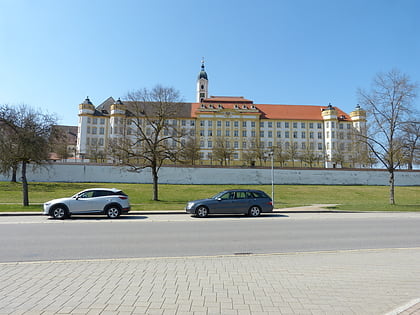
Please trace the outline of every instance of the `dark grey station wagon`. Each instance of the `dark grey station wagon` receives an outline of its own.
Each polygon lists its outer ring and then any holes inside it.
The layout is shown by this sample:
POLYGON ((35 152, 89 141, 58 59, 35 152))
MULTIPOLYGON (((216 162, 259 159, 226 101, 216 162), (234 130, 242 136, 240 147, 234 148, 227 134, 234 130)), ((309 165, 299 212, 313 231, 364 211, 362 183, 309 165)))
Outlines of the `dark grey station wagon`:
POLYGON ((273 212, 273 206, 272 199, 264 192, 259 190, 239 189, 234 190, 229 190, 223 191, 210 198, 192 201, 188 202, 186 208, 186 212, 199 217, 205 217, 211 214, 244 214, 255 217, 260 215, 262 213, 273 212))

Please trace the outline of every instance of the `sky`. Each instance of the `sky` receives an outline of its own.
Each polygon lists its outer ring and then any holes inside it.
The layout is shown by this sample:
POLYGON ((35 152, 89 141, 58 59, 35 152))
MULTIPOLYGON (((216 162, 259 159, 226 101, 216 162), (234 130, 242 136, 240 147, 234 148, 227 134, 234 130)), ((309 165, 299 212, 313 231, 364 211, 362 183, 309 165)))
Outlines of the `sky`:
MULTIPOLYGON (((406 74, 415 82, 420 82, 420 1, 416 0, 203 0, 35 0, 0 0, 0 104, 15 106, 25 104, 46 113, 57 115, 59 125, 78 125, 78 106, 88 96, 96 107, 110 96, 124 100, 128 92, 144 88, 151 88, 157 84, 177 89, 185 102, 195 102, 197 77, 203 56, 209 80, 209 94, 220 96, 243 96, 258 104, 324 105, 332 104, 349 113, 358 104, 357 89, 370 89, 375 74, 397 69, 406 74)), ((419 97, 414 106, 419 107, 419 97)))

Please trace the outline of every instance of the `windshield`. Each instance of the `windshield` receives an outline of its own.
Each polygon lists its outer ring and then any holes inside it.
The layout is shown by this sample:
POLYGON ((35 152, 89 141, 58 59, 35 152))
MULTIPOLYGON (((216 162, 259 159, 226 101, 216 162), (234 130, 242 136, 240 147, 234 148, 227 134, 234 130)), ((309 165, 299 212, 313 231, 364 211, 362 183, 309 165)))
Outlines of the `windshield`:
POLYGON ((224 193, 225 195, 226 191, 223 191, 218 193, 212 197, 211 198, 211 199, 215 199, 220 198, 224 193))

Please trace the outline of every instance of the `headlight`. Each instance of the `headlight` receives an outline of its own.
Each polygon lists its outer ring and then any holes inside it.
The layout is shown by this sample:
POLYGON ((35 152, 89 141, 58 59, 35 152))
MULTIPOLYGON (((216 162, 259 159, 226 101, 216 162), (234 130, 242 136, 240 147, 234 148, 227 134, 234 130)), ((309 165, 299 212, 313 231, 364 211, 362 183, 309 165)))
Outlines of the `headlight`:
POLYGON ((193 207, 194 203, 192 202, 188 202, 187 204, 187 208, 190 209, 193 207))

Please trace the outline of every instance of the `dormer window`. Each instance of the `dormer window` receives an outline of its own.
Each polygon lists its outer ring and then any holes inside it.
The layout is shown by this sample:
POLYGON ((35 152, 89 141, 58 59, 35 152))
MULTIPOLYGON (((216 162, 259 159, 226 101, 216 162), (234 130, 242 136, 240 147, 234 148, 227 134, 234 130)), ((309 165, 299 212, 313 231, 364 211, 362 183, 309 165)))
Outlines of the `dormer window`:
POLYGON ((206 104, 201 104, 201 108, 206 108, 205 105, 206 104))
POLYGON ((219 109, 223 109, 223 107, 220 103, 218 106, 219 109))
POLYGON ((238 109, 239 108, 237 104, 235 104, 234 107, 236 109, 238 109))
POLYGON ((247 109, 247 106, 245 105, 242 106, 243 109, 247 109))
POLYGON ((210 103, 209 108, 213 109, 214 108, 212 103, 211 105, 210 103))
POLYGON ((251 109, 256 109, 255 105, 251 105, 251 109))

